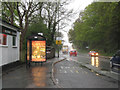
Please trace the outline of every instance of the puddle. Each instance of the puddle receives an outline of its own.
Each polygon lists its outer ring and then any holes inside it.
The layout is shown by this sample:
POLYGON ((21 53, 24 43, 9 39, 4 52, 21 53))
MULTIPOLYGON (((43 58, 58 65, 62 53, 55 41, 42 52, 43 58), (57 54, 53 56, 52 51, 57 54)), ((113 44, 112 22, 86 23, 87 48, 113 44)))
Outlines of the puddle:
POLYGON ((91 57, 91 65, 97 67, 99 67, 99 58, 97 57, 91 57))

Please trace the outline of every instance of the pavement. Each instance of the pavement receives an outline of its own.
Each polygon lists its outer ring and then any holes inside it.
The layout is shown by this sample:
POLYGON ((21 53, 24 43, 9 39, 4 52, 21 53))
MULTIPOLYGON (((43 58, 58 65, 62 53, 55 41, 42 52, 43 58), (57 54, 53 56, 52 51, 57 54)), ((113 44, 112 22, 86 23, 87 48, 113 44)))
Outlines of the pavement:
POLYGON ((104 71, 97 68, 89 64, 86 64, 78 61, 74 61, 89 69, 92 70, 97 73, 101 75, 103 75, 114 79, 120 81, 120 75, 111 71, 104 71))
POLYGON ((3 70, 2 81, 2 88, 58 88, 54 83, 52 77, 51 78, 52 72, 52 64, 57 62, 62 59, 63 59, 62 57, 60 58, 48 59, 47 62, 43 63, 42 67, 40 63, 32 63, 32 66, 30 68, 26 68, 26 65, 24 64, 21 65, 10 69, 9 71, 5 72, 3 70))
POLYGON ((99 56, 99 57, 107 59, 111 59, 113 57, 111 56, 99 56))

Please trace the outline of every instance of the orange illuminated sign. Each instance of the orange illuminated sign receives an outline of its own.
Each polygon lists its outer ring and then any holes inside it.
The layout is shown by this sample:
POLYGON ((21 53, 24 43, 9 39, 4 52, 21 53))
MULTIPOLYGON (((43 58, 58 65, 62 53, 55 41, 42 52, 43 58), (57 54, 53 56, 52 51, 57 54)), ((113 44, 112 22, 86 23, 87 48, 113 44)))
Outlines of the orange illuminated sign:
POLYGON ((46 61, 46 43, 45 42, 47 41, 32 41, 32 61, 46 61))
MULTIPOLYGON (((39 62, 42 61, 46 61, 46 41, 32 41, 32 57, 31 55, 32 59, 31 61, 39 62)), ((28 57, 29 59, 29 56, 28 57)))

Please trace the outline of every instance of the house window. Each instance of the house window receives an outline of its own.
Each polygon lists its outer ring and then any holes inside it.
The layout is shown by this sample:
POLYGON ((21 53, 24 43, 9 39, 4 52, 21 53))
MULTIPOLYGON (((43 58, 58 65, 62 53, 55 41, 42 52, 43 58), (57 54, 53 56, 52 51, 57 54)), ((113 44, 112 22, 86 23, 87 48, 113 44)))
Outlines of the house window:
POLYGON ((7 35, 5 34, 0 34, 0 45, 7 45, 7 35))
POLYGON ((13 36, 13 46, 16 46, 16 36, 13 36))

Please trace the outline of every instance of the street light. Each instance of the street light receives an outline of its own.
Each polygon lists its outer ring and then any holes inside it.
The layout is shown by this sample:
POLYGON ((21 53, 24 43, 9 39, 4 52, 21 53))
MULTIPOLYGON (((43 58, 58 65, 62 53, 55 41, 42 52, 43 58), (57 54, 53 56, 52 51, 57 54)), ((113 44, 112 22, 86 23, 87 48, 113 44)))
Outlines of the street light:
MULTIPOLYGON (((59 1, 58 3, 58 21, 59 19, 59 1)), ((58 37, 59 35, 59 21, 58 23, 58 37)), ((59 57, 59 43, 58 45, 58 59, 59 57)))

